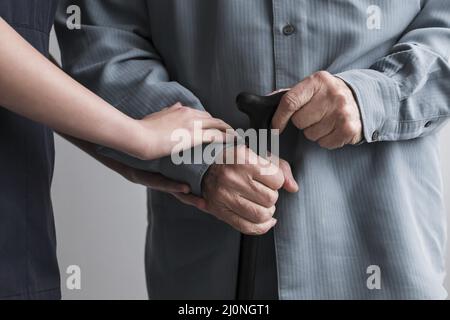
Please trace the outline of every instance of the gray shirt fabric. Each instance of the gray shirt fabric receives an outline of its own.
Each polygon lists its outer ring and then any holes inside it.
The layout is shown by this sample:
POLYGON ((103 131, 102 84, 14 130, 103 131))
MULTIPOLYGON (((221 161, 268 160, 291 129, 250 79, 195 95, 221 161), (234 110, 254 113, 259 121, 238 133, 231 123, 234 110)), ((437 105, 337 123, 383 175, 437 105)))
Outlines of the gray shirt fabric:
MULTIPOLYGON (((291 87, 317 70, 326 70, 346 81, 353 90, 361 111, 365 143, 332 151, 328 151, 305 139, 301 131, 290 126, 281 137, 281 156, 290 162, 302 189, 296 194, 281 194, 277 208, 278 223, 275 232, 280 299, 437 299, 446 297, 443 281, 445 274, 444 257, 446 237, 437 133, 450 113, 450 2, 446 0, 186 0, 83 1, 61 1, 56 27, 62 49, 64 68, 72 75, 125 113, 138 118, 177 102, 207 111, 237 127, 246 128, 248 119, 236 110, 234 100, 241 90, 264 94, 277 89, 291 87), (81 30, 66 29, 66 8, 70 4, 81 6, 81 30), (381 289, 370 289, 371 266, 379 267, 381 274, 381 289)), ((234 298, 240 234, 213 218, 179 203, 168 195, 149 191, 149 224, 146 260, 150 298, 234 298)), ((170 177, 188 182, 198 195, 207 164, 174 166, 168 158, 152 162, 137 161, 118 153, 108 152, 115 158, 139 167, 160 172, 170 177)))

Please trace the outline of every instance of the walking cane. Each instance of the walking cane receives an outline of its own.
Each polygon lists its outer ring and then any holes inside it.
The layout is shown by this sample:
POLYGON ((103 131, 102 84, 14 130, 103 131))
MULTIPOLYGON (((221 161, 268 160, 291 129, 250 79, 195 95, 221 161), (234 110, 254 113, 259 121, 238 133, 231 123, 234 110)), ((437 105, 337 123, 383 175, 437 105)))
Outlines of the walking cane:
MULTIPOLYGON (((250 300, 254 299, 255 283, 256 272, 258 252, 258 244, 261 236, 252 236, 241 234, 239 261, 237 291, 237 300, 250 300)), ((235 101, 239 110, 248 115, 251 128, 258 130, 263 129, 270 129, 273 116, 283 96, 287 92, 282 92, 267 96, 262 96, 246 93, 240 93, 235 101)), ((266 137, 270 140, 270 134, 266 137)), ((258 149, 258 154, 262 151, 258 149)), ((269 146, 269 140, 266 145, 269 146)))

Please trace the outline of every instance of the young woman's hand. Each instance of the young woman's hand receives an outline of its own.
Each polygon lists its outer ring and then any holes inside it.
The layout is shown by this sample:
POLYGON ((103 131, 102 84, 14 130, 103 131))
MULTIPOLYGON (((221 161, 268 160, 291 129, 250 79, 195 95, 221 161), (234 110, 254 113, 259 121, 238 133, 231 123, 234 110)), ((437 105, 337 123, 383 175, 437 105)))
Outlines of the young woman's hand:
POLYGON ((68 76, 30 45, 0 17, 0 42, 9 44, 0 47, 0 105, 9 110, 37 122, 42 123, 61 133, 126 153, 143 160, 151 160, 178 152, 204 143, 224 141, 226 136, 225 131, 231 128, 221 120, 215 119, 206 112, 196 110, 177 104, 139 120, 135 120, 124 114, 68 76), (177 129, 183 129, 183 139, 173 139, 173 133, 181 133, 177 129))
POLYGON ((229 141, 235 137, 232 128, 222 120, 214 118, 208 113, 204 111, 200 111, 177 103, 177 104, 150 115, 138 121, 141 130, 142 148, 138 157, 144 160, 150 160, 170 155, 205 143, 229 141))

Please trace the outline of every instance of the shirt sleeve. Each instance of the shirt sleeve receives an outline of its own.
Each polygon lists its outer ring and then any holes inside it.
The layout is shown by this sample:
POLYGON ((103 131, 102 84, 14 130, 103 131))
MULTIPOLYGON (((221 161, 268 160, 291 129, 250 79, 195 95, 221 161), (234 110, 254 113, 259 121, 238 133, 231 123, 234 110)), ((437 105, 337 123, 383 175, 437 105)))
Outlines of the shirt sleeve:
MULTIPOLYGON (((93 91, 121 111, 134 118, 138 119, 178 102, 197 109, 204 109, 198 98, 189 90, 177 82, 171 80, 160 56, 152 43, 147 4, 142 0, 125 1, 121 0, 100 1, 96 0, 64 0, 59 3, 55 26, 61 50, 63 68, 78 81, 93 91), (81 17, 80 29, 69 29, 66 24, 68 17, 67 8, 74 5, 80 7, 81 17)), ((141 161, 116 151, 99 147, 99 152, 133 167, 161 173, 167 177, 190 184, 193 193, 199 195, 201 191, 201 180, 208 167, 206 163, 174 165, 170 157, 151 161, 141 161)))
POLYGON ((367 142, 384 141, 396 141, 412 139, 425 136, 435 132, 450 117, 450 6, 447 0, 425 0, 420 12, 388 55, 378 60, 368 69, 346 71, 336 75, 347 83, 353 90, 360 108, 364 131, 364 137, 367 142))

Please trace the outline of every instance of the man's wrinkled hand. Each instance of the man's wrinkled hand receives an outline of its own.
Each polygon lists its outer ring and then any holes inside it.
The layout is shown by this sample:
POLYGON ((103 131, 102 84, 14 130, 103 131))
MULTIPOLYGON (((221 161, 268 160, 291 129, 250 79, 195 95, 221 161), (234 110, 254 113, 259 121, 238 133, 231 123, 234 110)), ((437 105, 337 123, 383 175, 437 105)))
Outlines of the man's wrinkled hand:
POLYGON ((305 137, 310 140, 318 143, 321 147, 329 149, 335 149, 340 148, 348 144, 358 144, 362 139, 362 123, 359 108, 352 91, 343 80, 336 77, 325 71, 320 71, 310 76, 288 91, 284 96, 273 118, 272 125, 274 129, 278 129, 282 132, 290 120, 298 128, 303 130, 305 137))
POLYGON ((267 233, 277 222, 273 217, 276 209, 276 204, 279 195, 278 190, 283 188, 290 192, 296 192, 299 188, 293 177, 289 164, 280 159, 278 166, 268 160, 259 157, 245 146, 239 146, 235 148, 233 164, 213 164, 209 169, 203 181, 203 195, 207 205, 204 210, 230 225, 237 230, 247 235, 259 235, 267 233), (262 174, 262 168, 274 167, 269 170, 274 173, 270 175, 262 174))

